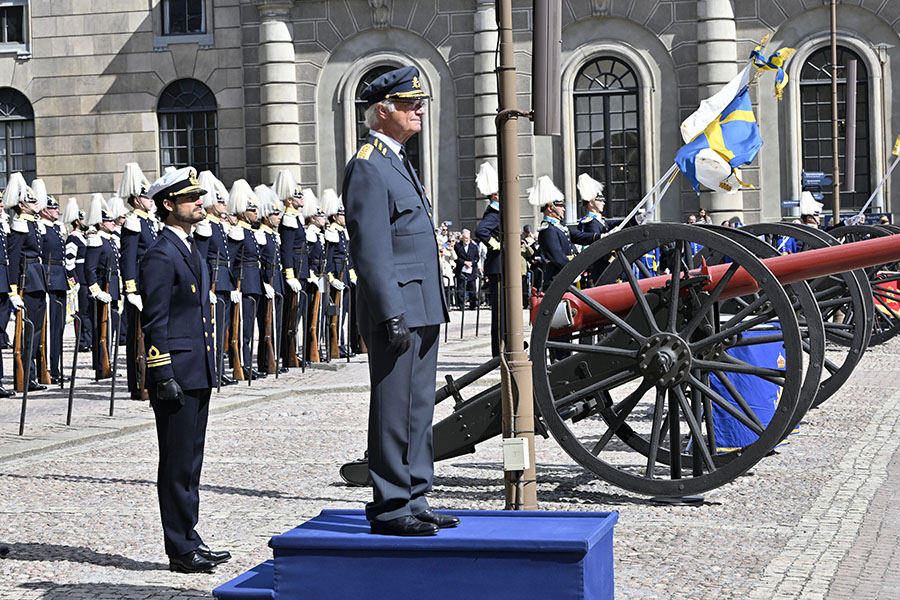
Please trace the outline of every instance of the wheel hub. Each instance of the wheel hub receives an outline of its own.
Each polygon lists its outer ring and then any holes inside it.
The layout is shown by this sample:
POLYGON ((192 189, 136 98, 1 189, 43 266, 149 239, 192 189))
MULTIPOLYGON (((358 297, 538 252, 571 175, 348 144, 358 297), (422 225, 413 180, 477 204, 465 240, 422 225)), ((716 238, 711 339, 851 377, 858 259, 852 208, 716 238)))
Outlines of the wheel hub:
POLYGON ((638 352, 638 362, 641 372, 645 377, 656 381, 656 386, 670 387, 682 383, 685 379, 691 365, 692 357, 688 346, 679 336, 669 333, 661 333, 653 336, 646 340, 638 352))

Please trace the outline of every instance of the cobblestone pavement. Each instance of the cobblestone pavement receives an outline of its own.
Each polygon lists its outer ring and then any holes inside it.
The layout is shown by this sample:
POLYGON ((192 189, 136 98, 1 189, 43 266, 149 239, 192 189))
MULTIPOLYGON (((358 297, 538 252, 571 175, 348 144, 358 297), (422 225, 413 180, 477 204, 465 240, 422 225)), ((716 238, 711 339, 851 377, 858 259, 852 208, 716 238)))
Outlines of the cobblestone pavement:
MULTIPOLYGON (((109 384, 91 384, 77 394, 73 427, 65 427, 65 394, 34 394, 30 399, 26 436, 18 436, 19 400, 0 403, 0 540, 11 545, 11 554, 0 562, 0 599, 142 599, 209 598, 213 588, 272 556, 267 540, 328 508, 361 507, 370 491, 344 485, 337 474, 339 465, 360 455, 365 444, 367 367, 363 355, 329 369, 313 369, 226 389, 213 397, 201 491, 200 531, 211 546, 231 550, 235 558, 211 575, 179 576, 166 570, 155 490, 156 442, 147 403, 119 400, 114 418, 107 417, 109 384)), ((894 501, 900 491, 900 371, 893 368, 900 358, 900 340, 871 349, 843 389, 807 417, 790 443, 732 484, 706 494, 700 506, 659 505, 596 480, 571 461, 552 440, 537 440, 539 508, 547 510, 619 510, 614 540, 616 591, 618 598, 900 598, 900 521, 894 501)), ((487 442, 474 454, 437 464, 433 503, 436 508, 499 509, 504 504, 499 444, 487 442)), ((485 335, 461 343, 456 323, 441 351, 439 374, 461 374, 489 358, 489 342, 485 335)), ((445 403, 437 407, 440 415, 450 410, 445 403)))

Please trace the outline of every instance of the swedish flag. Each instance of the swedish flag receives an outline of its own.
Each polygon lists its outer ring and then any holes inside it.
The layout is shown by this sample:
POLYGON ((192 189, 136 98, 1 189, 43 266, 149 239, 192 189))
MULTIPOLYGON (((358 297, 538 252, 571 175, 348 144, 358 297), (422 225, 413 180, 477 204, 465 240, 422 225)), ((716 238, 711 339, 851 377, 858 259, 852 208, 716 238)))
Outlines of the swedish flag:
POLYGON ((749 93, 749 88, 745 85, 719 115, 708 124, 706 128, 678 151, 675 160, 680 169, 688 178, 698 193, 700 183, 715 190, 731 191, 735 186, 735 181, 740 184, 734 170, 739 166, 750 163, 759 151, 763 144, 752 108, 749 93))

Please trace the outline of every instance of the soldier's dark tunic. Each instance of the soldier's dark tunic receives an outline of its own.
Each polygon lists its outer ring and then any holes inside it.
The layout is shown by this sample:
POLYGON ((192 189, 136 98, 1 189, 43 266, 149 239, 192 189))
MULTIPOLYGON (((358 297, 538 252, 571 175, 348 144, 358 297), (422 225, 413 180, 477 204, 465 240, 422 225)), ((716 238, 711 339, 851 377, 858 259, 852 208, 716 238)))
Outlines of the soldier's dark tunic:
MULTIPOLYGON (((579 221, 577 228, 580 232, 591 234, 595 234, 598 238, 609 230, 604 218, 600 214, 592 212, 588 212, 588 214, 579 221)), ((592 281, 598 281, 600 275, 609 263, 611 255, 602 258, 593 264, 589 270, 589 276, 592 281)))
POLYGON ((49 371, 52 378, 57 381, 61 377, 60 362, 62 347, 62 335, 66 305, 66 294, 69 287, 64 264, 65 256, 65 240, 59 226, 46 219, 40 219, 44 229, 42 244, 42 260, 45 268, 49 302, 48 310, 49 316, 49 371))
MULTIPOLYGON (((96 293, 98 291, 105 291, 112 297, 111 305, 116 303, 120 298, 120 282, 119 251, 112 235, 103 230, 88 238, 85 263, 85 277, 87 286, 96 293)), ((98 318, 93 324, 94 333, 92 346, 94 358, 93 367, 98 372, 101 368, 100 340, 101 333, 98 329, 101 325, 98 318)), ((117 325, 113 316, 111 306, 109 318, 111 326, 107 335, 107 346, 113 343, 112 332, 117 325)), ((93 315, 99 315, 102 308, 100 301, 92 298, 91 302, 95 308, 91 310, 93 315)), ((112 357, 112 351, 108 355, 112 357)))
MULTIPOLYGON (((345 227, 333 222, 329 227, 331 233, 326 235, 326 271, 329 281, 338 280, 342 282, 345 287, 341 294, 340 304, 339 335, 339 341, 340 351, 343 353, 348 351, 345 341, 344 326, 348 318, 350 302, 350 270, 352 266, 349 253, 349 242, 345 227), (328 241, 329 236, 337 236, 334 242, 328 241)), ((337 290, 331 287, 330 292, 333 304, 337 302, 337 290)))
MULTIPOLYGON (((10 286, 8 266, 9 264, 7 248, 7 233, 5 228, 0 222, 0 335, 0 368, 0 380, 4 377, 3 364, 2 349, 7 343, 6 329, 10 318, 12 308, 9 298, 10 286)), ((0 382, 0 387, 2 387, 2 382, 0 382)))
MULTIPOLYGON (((280 248, 282 268, 286 279, 296 278, 303 286, 308 275, 307 247, 305 241, 305 231, 300 225, 299 212, 291 207, 286 207, 278 231, 280 238, 280 248)), ((304 334, 299 329, 299 321, 306 313, 306 293, 298 294, 296 314, 290 315, 288 311, 284 310, 282 329, 285 334, 280 340, 282 361, 285 365, 296 351, 296 336, 304 334), (293 332, 290 336, 286 332, 293 332), (290 347, 293 342, 295 347, 290 347)), ((291 295, 296 292, 286 287, 286 294, 291 295)), ((304 357, 298 357, 301 361, 304 357)))
POLYGON ((374 498, 365 508, 369 520, 387 520, 423 512, 429 508, 425 494, 431 489, 433 476, 432 426, 439 326, 448 320, 432 217, 432 208, 416 175, 384 142, 370 133, 365 143, 347 166, 344 174, 343 195, 349 232, 350 250, 358 277, 359 327, 368 348, 371 388, 368 441, 368 465, 373 480, 374 498), (411 332, 411 342, 407 351, 397 357, 390 348, 385 321, 402 314, 411 332))
POLYGON ((65 266, 67 278, 79 285, 78 292, 78 307, 77 314, 80 320, 80 329, 78 342, 82 349, 90 348, 92 335, 92 324, 89 301, 88 288, 85 275, 85 265, 87 242, 82 231, 76 229, 71 232, 66 240, 65 266))
MULTIPOLYGON (((137 294, 139 287, 139 264, 146 252, 155 240, 157 236, 155 223, 147 212, 135 209, 127 218, 121 232, 121 270, 126 294, 137 294)), ((140 327, 138 311, 134 305, 125 301, 126 320, 128 327, 126 335, 126 354, 127 386, 133 397, 141 392, 136 363, 137 351, 136 339, 138 326, 140 327)), ((142 302, 147 300, 142 297, 142 302)))
MULTIPOLYGON (((272 317, 272 334, 275 338, 270 342, 277 353, 277 344, 281 337, 282 301, 284 294, 284 282, 281 264, 281 255, 277 236, 274 230, 264 224, 259 227, 258 233, 263 235, 264 244, 260 244, 260 259, 261 273, 263 282, 272 286, 276 294, 273 300, 274 306, 274 313, 272 317)), ((259 336, 257 355, 258 371, 267 372, 268 354, 268 342, 266 338, 265 320, 268 312, 272 312, 267 298, 263 295, 257 308, 257 320, 259 336)))
POLYGON ((560 223, 558 219, 545 216, 539 228, 538 240, 541 256, 544 262, 544 268, 542 286, 544 290, 548 288, 557 274, 574 256, 577 252, 575 243, 587 245, 591 243, 600 237, 599 233, 582 232, 568 227, 560 223))
POLYGON ((209 297, 210 282, 206 266, 198 255, 195 261, 185 242, 170 228, 165 228, 144 256, 139 269, 139 292, 145 300, 141 320, 145 341, 150 402, 155 414, 160 453, 158 471, 158 491, 166 554, 171 557, 187 554, 197 549, 204 542, 194 528, 198 521, 200 475, 203 457, 210 393, 216 377, 215 357, 212 347, 212 318, 209 297), (184 405, 174 401, 161 401, 157 395, 157 383, 174 378, 184 392, 184 405))
POLYGON ((22 214, 13 219, 8 239, 9 270, 9 283, 14 292, 22 295, 26 311, 26 317, 35 324, 32 349, 32 366, 30 370, 30 380, 36 384, 36 361, 40 351, 40 333, 46 307, 46 295, 47 289, 44 269, 41 263, 42 249, 42 238, 41 227, 34 215, 22 214), (24 289, 20 289, 23 279, 21 275, 24 269, 24 289))
POLYGON ((232 269, 240 286, 242 297, 241 301, 242 329, 242 348, 241 363, 248 372, 251 368, 251 342, 255 325, 254 317, 260 296, 263 292, 259 258, 259 245, 249 223, 240 221, 229 230, 229 251, 233 260, 232 269))
POLYGON ((501 260, 500 241, 500 212, 490 204, 485 210, 482 218, 474 232, 475 239, 484 244, 488 249, 484 264, 484 273, 488 280, 488 292, 490 297, 491 313, 491 336, 492 356, 499 356, 500 350, 500 341, 502 337, 502 316, 500 290, 501 260))
MULTIPOLYGON (((318 226, 311 225, 306 228, 305 233, 307 252, 307 278, 314 281, 307 281, 306 288, 308 299, 307 323, 311 325, 306 327, 306 341, 304 345, 308 361, 311 357, 311 349, 321 340, 323 335, 324 312, 322 298, 317 295, 320 280, 325 276, 326 258, 324 236, 321 230, 318 226), (312 321, 315 317, 317 321, 316 326, 317 339, 313 339, 311 333, 312 321)), ((320 359, 324 354, 320 351, 320 359)), ((303 232, 297 235, 303 236, 303 232)))
POLYGON ((225 335, 229 322, 228 316, 231 312, 232 305, 230 293, 235 289, 236 282, 232 269, 232 262, 228 240, 224 226, 220 219, 213 215, 208 214, 205 221, 198 224, 194 234, 201 257, 205 260, 211 279, 211 285, 215 287, 216 302, 215 311, 216 350, 220 354, 224 352, 227 344, 225 335))

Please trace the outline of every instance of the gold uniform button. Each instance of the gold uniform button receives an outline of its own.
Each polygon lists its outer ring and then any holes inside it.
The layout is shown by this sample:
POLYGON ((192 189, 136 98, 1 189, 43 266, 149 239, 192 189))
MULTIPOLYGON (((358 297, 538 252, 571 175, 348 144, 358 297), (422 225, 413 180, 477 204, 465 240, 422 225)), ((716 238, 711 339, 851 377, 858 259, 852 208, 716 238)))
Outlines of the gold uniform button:
POLYGON ((208 337, 209 336, 208 332, 204 332, 205 337, 208 337))
POLYGON ((206 347, 207 352, 208 351, 212 350, 211 349, 211 348, 208 344, 206 347))
POLYGON ((206 321, 205 316, 204 318, 203 316, 202 321, 205 325, 206 321))

